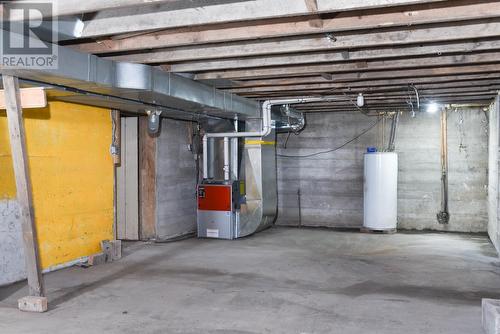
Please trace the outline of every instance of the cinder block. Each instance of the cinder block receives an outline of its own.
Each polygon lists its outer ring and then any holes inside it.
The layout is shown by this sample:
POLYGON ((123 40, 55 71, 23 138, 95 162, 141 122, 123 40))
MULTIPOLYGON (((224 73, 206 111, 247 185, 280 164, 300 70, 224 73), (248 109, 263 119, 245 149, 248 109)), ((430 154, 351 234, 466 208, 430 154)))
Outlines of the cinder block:
POLYGON ((27 312, 35 312, 42 313, 47 311, 48 307, 47 299, 46 297, 32 296, 28 296, 22 298, 18 300, 18 306, 19 310, 27 312))
POLYGON ((500 300, 490 299, 482 299, 482 322, 483 328, 486 334, 500 334, 500 300))
POLYGON ((102 264, 106 262, 106 254, 104 254, 103 252, 101 253, 94 254, 89 256, 88 261, 88 265, 92 266, 102 264))
POLYGON ((112 242, 111 240, 112 246, 112 261, 115 261, 121 259, 122 255, 122 245, 121 240, 113 240, 112 242))
POLYGON ((115 261, 121 259, 122 253, 122 247, 121 240, 113 240, 111 241, 107 240, 103 240, 101 243, 102 252, 105 254, 106 260, 108 262, 115 261))

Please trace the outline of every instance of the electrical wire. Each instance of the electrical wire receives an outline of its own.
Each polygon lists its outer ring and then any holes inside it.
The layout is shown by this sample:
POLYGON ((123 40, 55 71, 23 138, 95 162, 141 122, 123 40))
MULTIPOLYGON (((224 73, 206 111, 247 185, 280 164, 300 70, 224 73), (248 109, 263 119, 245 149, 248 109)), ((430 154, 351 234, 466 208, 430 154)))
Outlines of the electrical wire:
POLYGON ((305 155, 293 155, 277 154, 278 157, 287 158, 308 158, 320 155, 322 154, 331 153, 341 149, 351 143, 358 139, 371 130, 383 119, 381 117, 374 122, 367 128, 357 135, 348 141, 341 145, 335 148, 323 151, 313 153, 305 155))

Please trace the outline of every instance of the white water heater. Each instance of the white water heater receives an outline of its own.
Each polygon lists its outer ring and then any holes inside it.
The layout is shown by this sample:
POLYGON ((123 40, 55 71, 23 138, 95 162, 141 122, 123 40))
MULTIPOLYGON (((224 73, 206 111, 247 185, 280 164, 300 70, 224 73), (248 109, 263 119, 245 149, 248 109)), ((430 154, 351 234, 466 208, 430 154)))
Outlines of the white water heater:
POLYGON ((398 158, 396 153, 392 152, 369 152, 364 154, 364 218, 363 227, 367 229, 380 231, 396 229, 397 225, 397 187, 398 165, 398 158))

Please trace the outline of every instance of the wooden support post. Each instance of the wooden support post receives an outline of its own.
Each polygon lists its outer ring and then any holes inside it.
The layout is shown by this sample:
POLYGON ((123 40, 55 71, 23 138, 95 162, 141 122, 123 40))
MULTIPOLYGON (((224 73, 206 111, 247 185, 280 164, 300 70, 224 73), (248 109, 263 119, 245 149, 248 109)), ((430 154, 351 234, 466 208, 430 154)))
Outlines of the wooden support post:
POLYGON ((156 234, 156 154, 157 136, 151 136, 148 132, 148 117, 139 117, 139 205, 140 235, 140 240, 147 240, 155 238, 156 234))
POLYGON ((28 302, 18 303, 22 310, 42 312, 46 311, 47 307, 40 261, 39 255, 32 197, 32 193, 27 154, 25 132, 22 113, 21 100, 19 85, 17 77, 6 75, 2 76, 5 95, 5 101, 10 139, 11 149, 17 193, 17 199, 20 210, 20 217, 22 226, 23 242, 27 275, 30 297, 34 297, 38 300, 31 305, 39 305, 32 308, 28 302), (28 307, 23 309, 24 305, 28 307))

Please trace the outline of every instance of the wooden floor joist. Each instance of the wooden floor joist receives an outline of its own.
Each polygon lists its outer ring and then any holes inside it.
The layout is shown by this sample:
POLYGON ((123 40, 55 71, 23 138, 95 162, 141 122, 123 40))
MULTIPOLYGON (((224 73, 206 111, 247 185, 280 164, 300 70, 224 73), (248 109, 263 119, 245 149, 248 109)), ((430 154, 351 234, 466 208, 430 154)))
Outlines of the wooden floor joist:
MULTIPOLYGON (((348 1, 326 0, 256 0, 252 1, 220 2, 204 6, 166 1, 142 6, 120 6, 107 0, 94 15, 86 17, 83 39, 64 42, 77 50, 93 53, 108 59, 154 65, 162 70, 181 74, 216 87, 258 100, 309 95, 324 95, 330 93, 363 92, 368 100, 386 97, 389 102, 411 84, 419 89, 425 98, 443 99, 442 94, 457 93, 466 98, 488 99, 498 88, 497 78, 500 73, 500 2, 491 0, 422 1, 412 0, 360 0, 348 1)), ((331 105, 342 105, 332 101, 331 105)))
MULTIPOLYGON (((101 36, 128 33, 138 31, 154 30, 221 23, 249 21, 285 17, 310 15, 310 10, 304 0, 255 0, 253 1, 240 1, 193 8, 181 8, 176 9, 175 5, 164 4, 153 8, 116 8, 111 11, 102 11, 85 22, 85 27, 82 38, 91 38, 101 36), (127 17, 126 21, 122 17, 127 17)), ((444 0, 352 0, 348 1, 326 0, 318 0, 318 14, 368 9, 438 2, 444 0)))
POLYGON ((500 16, 500 5, 497 1, 479 2, 472 2, 468 0, 460 0, 444 4, 439 2, 435 3, 402 7, 396 7, 379 9, 369 12, 365 11, 336 13, 334 18, 324 17, 321 26, 310 24, 310 17, 288 17, 263 21, 236 22, 223 24, 196 26, 185 28, 172 29, 124 38, 102 38, 95 42, 85 42, 73 46, 81 51, 97 54, 113 52, 136 51, 146 48, 151 49, 240 41, 258 39, 308 35, 312 34, 374 29, 380 28, 412 26, 425 24, 469 20, 486 19, 500 16))
MULTIPOLYGON (((450 25, 444 24, 422 27, 394 29, 379 31, 372 31, 364 33, 355 32, 336 34, 334 40, 323 34, 300 37, 275 39, 253 40, 249 41, 195 46, 155 50, 143 53, 119 55, 110 57, 114 60, 124 60, 133 62, 153 64, 178 62, 182 61, 216 59, 292 53, 320 51, 347 50, 351 48, 376 48, 385 46, 394 47, 398 45, 409 45, 409 44, 446 42, 481 38, 497 38, 500 30, 500 22, 492 19, 479 22, 475 21, 454 26, 450 30, 450 25)), ((438 46, 435 52, 439 52, 438 46)))

